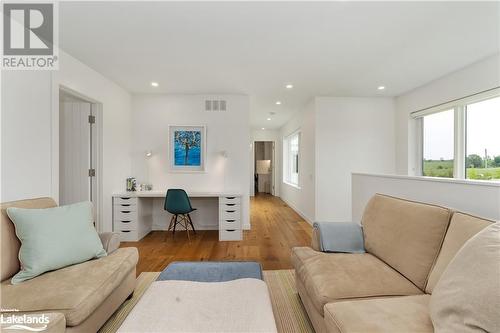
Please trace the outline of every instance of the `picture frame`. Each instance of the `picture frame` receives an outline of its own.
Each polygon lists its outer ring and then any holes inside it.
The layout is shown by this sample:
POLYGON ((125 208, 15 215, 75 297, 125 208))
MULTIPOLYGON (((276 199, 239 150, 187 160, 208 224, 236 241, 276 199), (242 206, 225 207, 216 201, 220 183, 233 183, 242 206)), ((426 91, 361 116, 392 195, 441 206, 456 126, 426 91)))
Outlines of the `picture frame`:
POLYGON ((206 162, 206 127, 202 125, 194 126, 183 126, 171 125, 169 128, 169 150, 170 170, 173 172, 193 173, 200 172, 205 172, 206 162))

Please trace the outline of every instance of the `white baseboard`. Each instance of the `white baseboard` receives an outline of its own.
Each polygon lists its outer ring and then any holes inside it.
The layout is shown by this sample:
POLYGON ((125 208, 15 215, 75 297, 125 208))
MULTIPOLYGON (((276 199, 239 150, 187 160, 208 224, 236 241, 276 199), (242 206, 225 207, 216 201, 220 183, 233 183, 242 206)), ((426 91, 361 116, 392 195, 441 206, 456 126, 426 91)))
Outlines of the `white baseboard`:
POLYGON ((314 222, 312 219, 311 219, 304 213, 293 204, 281 197, 279 198, 282 200, 299 215, 307 222, 312 226, 314 222))

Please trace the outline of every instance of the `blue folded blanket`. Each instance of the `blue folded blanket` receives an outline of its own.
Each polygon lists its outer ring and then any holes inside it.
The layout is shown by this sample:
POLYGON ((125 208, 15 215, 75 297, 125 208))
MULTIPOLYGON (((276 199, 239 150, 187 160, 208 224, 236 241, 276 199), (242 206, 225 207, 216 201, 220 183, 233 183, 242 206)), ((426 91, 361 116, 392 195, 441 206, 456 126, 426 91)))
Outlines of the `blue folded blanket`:
POLYGON ((313 225, 314 228, 318 229, 320 237, 320 250, 324 252, 359 253, 365 253, 362 227, 356 223, 348 222, 315 222, 313 225))

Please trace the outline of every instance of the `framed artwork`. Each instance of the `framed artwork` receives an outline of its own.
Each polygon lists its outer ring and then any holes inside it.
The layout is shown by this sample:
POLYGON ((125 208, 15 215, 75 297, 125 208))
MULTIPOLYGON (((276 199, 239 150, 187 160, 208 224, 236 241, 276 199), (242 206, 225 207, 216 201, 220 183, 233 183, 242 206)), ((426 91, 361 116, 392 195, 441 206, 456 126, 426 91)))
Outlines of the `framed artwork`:
POLYGON ((170 163, 172 171, 183 172, 205 172, 206 140, 206 131, 205 126, 170 126, 169 129, 170 143, 169 147, 170 151, 170 163))

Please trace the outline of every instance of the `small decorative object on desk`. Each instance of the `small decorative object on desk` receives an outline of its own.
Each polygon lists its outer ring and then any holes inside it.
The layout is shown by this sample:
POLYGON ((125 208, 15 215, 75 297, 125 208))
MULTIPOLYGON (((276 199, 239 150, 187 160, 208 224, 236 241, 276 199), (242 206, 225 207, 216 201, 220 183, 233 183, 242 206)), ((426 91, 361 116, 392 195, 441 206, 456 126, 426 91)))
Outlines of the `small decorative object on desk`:
POLYGON ((140 191, 151 191, 153 189, 153 185, 151 184, 140 184, 140 191))
POLYGON ((137 182, 135 177, 128 177, 126 183, 126 190, 129 191, 136 191, 137 189, 137 182))

